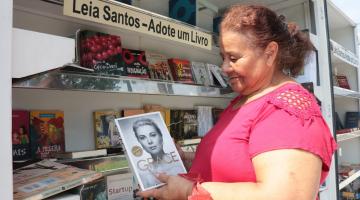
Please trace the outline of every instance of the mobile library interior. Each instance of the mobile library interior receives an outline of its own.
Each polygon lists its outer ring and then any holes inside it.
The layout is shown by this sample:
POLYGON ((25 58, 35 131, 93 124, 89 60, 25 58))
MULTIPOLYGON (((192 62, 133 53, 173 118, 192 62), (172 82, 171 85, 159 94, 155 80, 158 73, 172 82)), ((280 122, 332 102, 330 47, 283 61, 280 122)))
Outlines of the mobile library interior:
MULTIPOLYGON (((216 72, 213 78, 219 80, 217 84, 204 81, 199 84, 196 79, 192 83, 182 82, 178 74, 171 74, 174 80, 153 80, 149 71, 149 78, 137 77, 136 73, 144 72, 133 69, 134 76, 120 76, 116 74, 101 74, 85 69, 79 72, 81 59, 88 61, 106 59, 114 50, 101 48, 93 50, 101 53, 90 58, 80 54, 77 30, 87 30, 120 36, 122 48, 154 52, 164 55, 168 58, 176 58, 220 66, 222 62, 217 44, 216 23, 224 8, 235 3, 254 3, 265 4, 280 14, 286 15, 287 21, 295 21, 303 31, 308 32, 316 50, 315 66, 304 72, 301 82, 312 82, 315 96, 321 101, 322 114, 335 136, 335 110, 344 125, 346 112, 359 112, 359 68, 357 41, 355 34, 355 24, 330 1, 322 0, 275 0, 271 1, 261 0, 253 1, 241 0, 199 0, 195 1, 169 0, 139 0, 125 1, 103 0, 12 0, 2 2, 0 9, 1 17, 0 34, 2 69, 0 76, 0 87, 2 98, 0 117, 4 130, 3 138, 0 142, 1 172, 0 184, 2 199, 13 199, 12 168, 12 123, 11 118, 13 109, 34 110, 61 110, 64 114, 65 151, 95 150, 93 111, 111 109, 140 108, 145 104, 155 104, 174 109, 193 109, 200 104, 222 109, 236 96, 221 83, 221 76, 216 78, 216 72), (337 84, 336 76, 346 76, 351 89, 346 89, 337 84), (184 7, 182 18, 178 13, 176 6, 184 7), (77 71, 63 69, 69 66, 77 71)), ((351 129, 337 137, 340 147, 332 165, 326 184, 320 187, 320 200, 342 199, 342 190, 353 184, 360 175, 360 171, 356 171, 344 179, 337 175, 342 164, 359 164, 360 141, 359 130, 351 129)), ((101 67, 114 67, 109 63, 101 67)))

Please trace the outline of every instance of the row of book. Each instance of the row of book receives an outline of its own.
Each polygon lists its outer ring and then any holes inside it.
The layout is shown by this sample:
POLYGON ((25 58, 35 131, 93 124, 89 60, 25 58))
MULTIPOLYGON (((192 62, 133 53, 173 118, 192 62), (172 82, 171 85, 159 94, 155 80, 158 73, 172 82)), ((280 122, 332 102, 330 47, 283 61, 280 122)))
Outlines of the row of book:
POLYGON ((85 69, 100 74, 114 75, 131 77, 161 81, 174 81, 182 83, 203 85, 208 86, 217 86, 228 87, 227 79, 223 74, 220 67, 214 64, 191 61, 185 59, 175 58, 168 59, 165 55, 149 51, 127 49, 122 47, 120 36, 112 35, 104 33, 86 30, 79 30, 76 35, 76 42, 77 46, 76 51, 76 63, 85 69))
POLYGON ((133 109, 125 109, 121 111, 112 110, 94 111, 95 138, 96 148, 111 148, 118 147, 121 143, 118 131, 112 121, 106 119, 113 119, 121 117, 127 117, 139 114, 154 112, 160 112, 171 135, 176 141, 199 138, 203 137, 212 127, 218 119, 223 109, 210 106, 196 106, 196 109, 171 109, 158 105, 154 105, 146 104, 143 108, 133 109))
POLYGON ((355 131, 360 129, 360 112, 359 112, 347 111, 349 112, 345 112, 345 123, 342 123, 342 122, 338 113, 336 112, 335 111, 335 115, 336 133, 339 134, 346 133, 355 131))
MULTIPOLYGON (((143 108, 116 110, 111 109, 107 110, 98 110, 93 112, 94 134, 96 149, 108 149, 121 150, 121 139, 118 131, 115 125, 114 119, 122 117, 126 117, 138 114, 153 112, 160 112, 173 138, 177 141, 187 139, 192 139, 202 137, 206 134, 217 120, 223 109, 207 106, 197 106, 196 109, 171 109, 163 107, 159 105, 154 105, 146 104, 143 108)), ((12 115, 12 130, 13 160, 26 160, 32 158, 54 158, 56 152, 65 152, 64 112, 57 110, 13 110, 12 115)))
POLYGON ((102 200, 129 199, 133 199, 133 187, 136 183, 132 174, 129 169, 127 161, 124 155, 114 155, 112 156, 106 156, 83 159, 71 159, 55 161, 49 160, 45 160, 37 161, 14 170, 13 178, 14 188, 14 199, 41 199, 49 197, 52 199, 61 199, 60 197, 50 197, 66 191, 67 196, 75 196, 75 199, 95 199, 102 200))

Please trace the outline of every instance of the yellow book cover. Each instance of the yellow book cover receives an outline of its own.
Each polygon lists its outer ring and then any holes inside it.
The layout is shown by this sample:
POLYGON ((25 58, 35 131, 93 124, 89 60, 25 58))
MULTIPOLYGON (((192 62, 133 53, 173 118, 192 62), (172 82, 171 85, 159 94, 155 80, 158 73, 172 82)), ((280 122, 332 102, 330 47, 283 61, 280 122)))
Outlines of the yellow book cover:
POLYGON ((94 111, 94 127, 95 141, 96 149, 108 148, 113 147, 121 147, 121 141, 120 136, 115 124, 114 119, 120 117, 120 113, 119 111, 111 110, 97 110, 99 111, 94 111))

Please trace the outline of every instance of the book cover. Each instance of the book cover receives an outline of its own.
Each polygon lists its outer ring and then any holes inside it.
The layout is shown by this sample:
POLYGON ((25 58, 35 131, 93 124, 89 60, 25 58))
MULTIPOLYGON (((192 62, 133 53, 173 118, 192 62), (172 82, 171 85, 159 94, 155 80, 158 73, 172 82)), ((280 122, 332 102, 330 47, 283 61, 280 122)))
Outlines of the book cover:
POLYGON ((212 108, 212 112, 213 124, 215 125, 219 119, 221 115, 221 113, 222 113, 224 109, 218 108, 212 108))
POLYGON ((68 152, 63 152, 57 153, 53 156, 56 158, 61 159, 73 159, 84 158, 100 156, 106 156, 107 154, 107 150, 105 149, 99 149, 97 150, 80 151, 68 152))
POLYGON ((13 177, 13 195, 15 200, 26 199, 26 200, 35 199, 42 199, 59 193, 73 188, 86 183, 97 179, 102 177, 101 173, 94 172, 89 170, 80 169, 75 167, 65 165, 48 160, 43 160, 36 163, 14 170, 13 177))
POLYGON ((12 150, 13 160, 16 161, 29 159, 31 157, 30 144, 30 133, 29 126, 30 122, 29 117, 29 111, 23 110, 13 110, 12 113, 12 150))
POLYGON ((124 62, 122 56, 122 48, 120 36, 114 35, 88 30, 78 30, 76 34, 76 49, 77 61, 81 66, 86 68, 93 69, 96 73, 114 75, 126 76, 126 70, 124 66, 124 62))
POLYGON ((154 112, 145 114, 115 119, 116 123, 123 141, 124 146, 126 150, 126 154, 130 164, 133 173, 136 177, 142 190, 146 190, 163 185, 156 177, 156 174, 163 172, 169 175, 175 175, 186 172, 185 168, 175 146, 175 145, 161 116, 160 112, 154 112))
POLYGON ((199 137, 204 137, 209 130, 213 127, 212 106, 197 106, 197 122, 198 126, 197 133, 199 137))
POLYGON ((106 156, 96 157, 81 159, 71 159, 61 160, 57 161, 60 162, 64 164, 69 165, 83 169, 86 169, 98 172, 106 173, 118 170, 127 169, 129 168, 128 161, 127 161, 125 156, 123 155, 113 155, 111 156, 106 156))
POLYGON ((55 153, 60 152, 64 152, 65 148, 64 122, 64 115, 63 111, 53 110, 34 110, 30 112, 30 136, 32 157, 44 159, 45 158, 49 158, 55 153))
POLYGON ((118 174, 112 175, 106 177, 107 191, 108 200, 129 200, 133 199, 133 174, 129 172, 129 173, 118 174))
POLYGON ((134 115, 141 114, 145 113, 145 110, 143 109, 131 109, 127 108, 129 109, 123 109, 122 112, 122 116, 125 117, 134 115))
POLYGON ((173 79, 168 62, 166 56, 162 54, 152 53, 154 52, 147 52, 147 50, 145 54, 146 56, 146 60, 147 60, 150 72, 151 79, 156 80, 162 80, 169 81, 173 81, 173 79))
POLYGON ((191 63, 191 67, 194 79, 196 84, 202 85, 209 86, 214 84, 210 78, 210 73, 205 64, 205 63, 200 62, 196 62, 192 61, 191 63))
POLYGON ((169 59, 168 60, 168 61, 172 74, 174 80, 179 82, 186 83, 194 83, 191 67, 190 63, 188 60, 173 58, 169 59))
POLYGON ((154 112, 160 112, 162 116, 169 131, 170 131, 169 126, 170 128, 170 109, 162 106, 161 105, 151 104, 144 104, 144 109, 145 113, 154 112))
POLYGON ((218 85, 216 83, 220 84, 220 86, 222 86, 224 88, 228 87, 227 80, 227 79, 223 74, 220 67, 216 65, 207 63, 206 65, 208 69, 211 73, 213 75, 214 85, 218 85))
POLYGON ((146 62, 145 52, 140 50, 124 49, 123 50, 122 54, 124 62, 126 68, 127 76, 132 77, 148 79, 150 78, 150 75, 147 60, 146 62))
POLYGON ((335 112, 335 120, 336 130, 340 130, 345 128, 344 127, 340 119, 338 112, 335 112))
POLYGON ((198 136, 198 132, 197 134, 198 129, 197 110, 181 110, 171 109, 170 112, 170 121, 171 119, 170 128, 170 132, 173 138, 177 141, 181 140, 197 138, 198 136))
POLYGON ((339 87, 347 89, 350 89, 350 85, 349 85, 347 77, 344 75, 337 75, 335 76, 339 87))
POLYGON ((197 6, 197 2, 194 0, 170 0, 169 3, 169 17, 192 25, 196 26, 196 18, 197 6))
POLYGON ((120 117, 120 112, 113 110, 97 110, 99 111, 94 111, 93 115, 94 119, 94 129, 95 141, 95 145, 97 149, 114 147, 112 148, 121 147, 121 139, 118 131, 115 126, 114 119, 120 117))
POLYGON ((82 185, 75 189, 75 192, 80 195, 80 200, 107 200, 107 196, 106 183, 104 178, 101 178, 96 180, 82 185))
POLYGON ((358 112, 346 112, 345 117, 345 128, 355 128, 360 127, 359 121, 360 113, 358 112))

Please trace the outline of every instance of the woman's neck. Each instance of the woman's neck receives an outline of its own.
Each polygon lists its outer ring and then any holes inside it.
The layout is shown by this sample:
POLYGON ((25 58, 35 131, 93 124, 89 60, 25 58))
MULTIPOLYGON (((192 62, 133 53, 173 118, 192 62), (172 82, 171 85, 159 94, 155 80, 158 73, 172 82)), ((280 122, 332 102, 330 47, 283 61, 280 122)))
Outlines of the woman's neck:
POLYGON ((233 108, 236 109, 243 105, 252 101, 265 95, 279 87, 287 83, 291 82, 296 83, 296 81, 287 75, 286 76, 283 72, 277 71, 279 72, 275 72, 272 78, 269 82, 264 84, 265 85, 261 87, 257 90, 247 95, 243 95, 241 99, 235 104, 233 108))

